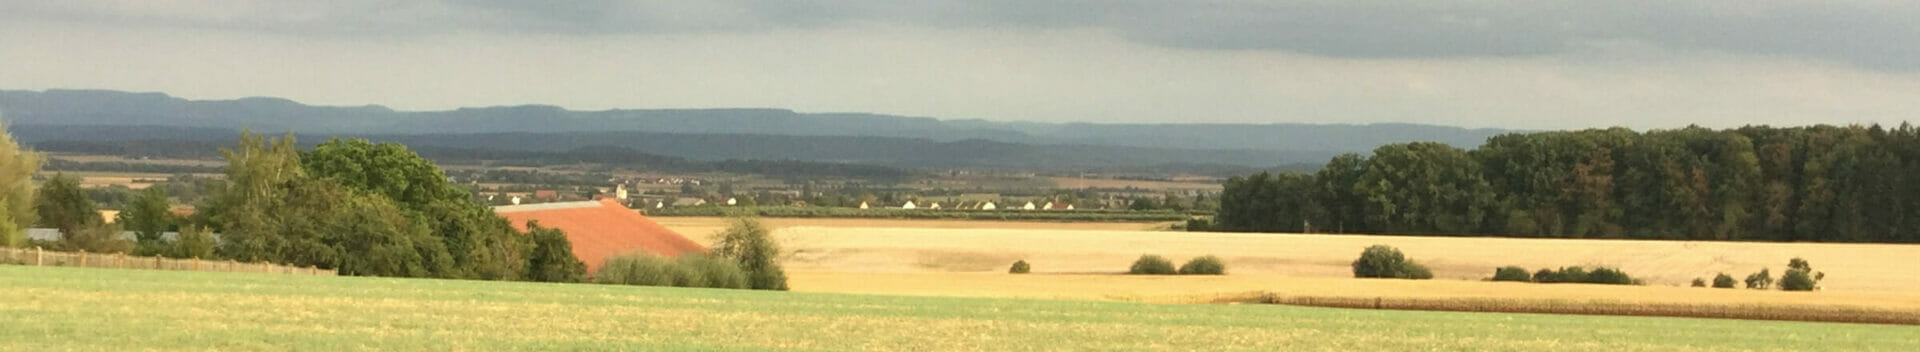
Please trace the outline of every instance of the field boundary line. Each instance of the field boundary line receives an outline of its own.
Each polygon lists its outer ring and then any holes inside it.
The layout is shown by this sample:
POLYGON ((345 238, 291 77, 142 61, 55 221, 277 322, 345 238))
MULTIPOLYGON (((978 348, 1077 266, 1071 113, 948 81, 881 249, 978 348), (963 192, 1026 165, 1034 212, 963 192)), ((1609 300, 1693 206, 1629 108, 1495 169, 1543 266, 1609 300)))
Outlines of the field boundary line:
POLYGON ((1249 301, 1244 296, 1214 303, 1254 303, 1334 308, 1470 312, 1667 317, 1812 322, 1920 325, 1920 311, 1843 305, 1773 304, 1742 303, 1738 304, 1697 304, 1646 302, 1588 301, 1541 299, 1350 297, 1325 296, 1287 296, 1268 293, 1249 301))

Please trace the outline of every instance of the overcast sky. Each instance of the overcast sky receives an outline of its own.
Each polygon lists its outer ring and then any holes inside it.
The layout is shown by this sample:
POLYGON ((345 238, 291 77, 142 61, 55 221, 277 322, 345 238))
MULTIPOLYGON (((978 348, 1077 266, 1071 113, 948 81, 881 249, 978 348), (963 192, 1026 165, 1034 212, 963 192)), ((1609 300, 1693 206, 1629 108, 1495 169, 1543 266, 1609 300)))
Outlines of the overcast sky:
POLYGON ((0 1, 0 89, 89 88, 163 92, 197 100, 271 95, 322 105, 383 105, 404 110, 434 110, 468 106, 547 104, 573 109, 771 107, 810 112, 862 112, 1013 121, 1331 123, 1409 122, 1478 127, 1549 129, 1619 126, 1638 128, 1920 121, 1920 6, 1910 1, 1118 1, 895 1, 555 1, 381 1, 0 1))

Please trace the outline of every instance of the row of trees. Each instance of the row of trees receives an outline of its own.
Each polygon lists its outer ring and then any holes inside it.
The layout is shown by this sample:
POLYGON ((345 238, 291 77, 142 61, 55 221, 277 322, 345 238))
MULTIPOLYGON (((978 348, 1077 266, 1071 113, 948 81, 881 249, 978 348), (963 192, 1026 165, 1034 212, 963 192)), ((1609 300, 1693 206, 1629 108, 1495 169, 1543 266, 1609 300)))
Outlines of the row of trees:
POLYGON ((1907 124, 1891 130, 1877 126, 1751 127, 1721 131, 1695 127, 1641 133, 1623 129, 1503 134, 1476 149, 1466 150, 1437 143, 1409 143, 1381 146, 1370 155, 1338 155, 1317 173, 1260 174, 1228 180, 1214 229, 1228 231, 1318 232, 1400 234, 1474 234, 1531 237, 1920 243, 1920 131, 1907 124))
POLYGON ((332 140, 306 152, 299 149, 291 136, 275 140, 244 131, 237 147, 221 150, 228 161, 225 180, 215 184, 194 215, 182 218, 172 214, 164 189, 145 190, 133 200, 115 223, 106 225, 76 178, 55 175, 35 191, 30 178, 40 165, 36 154, 20 150, 11 140, 0 139, 0 187, 6 192, 0 204, 0 238, 9 246, 25 245, 20 232, 30 223, 58 229, 64 240, 54 244, 76 250, 226 259, 335 269, 346 275, 581 282, 585 268, 573 254, 564 234, 534 225, 530 235, 523 235, 460 187, 449 183, 438 167, 398 144, 376 144, 363 140, 332 140), (122 226, 136 234, 134 244, 122 239, 122 226), (176 239, 162 239, 162 232, 181 231, 176 239))

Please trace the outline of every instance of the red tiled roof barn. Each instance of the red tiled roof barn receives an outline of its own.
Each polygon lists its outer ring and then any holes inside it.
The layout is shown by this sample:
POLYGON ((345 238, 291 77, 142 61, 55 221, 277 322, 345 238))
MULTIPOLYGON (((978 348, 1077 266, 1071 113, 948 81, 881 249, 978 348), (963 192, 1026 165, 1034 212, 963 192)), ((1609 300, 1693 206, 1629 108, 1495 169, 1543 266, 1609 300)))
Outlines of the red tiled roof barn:
POLYGON ((496 213, 510 221, 516 229, 525 232, 529 221, 537 221, 541 227, 563 230, 570 241, 574 254, 584 263, 589 274, 595 273, 608 257, 641 252, 672 258, 685 253, 705 253, 707 248, 611 200, 594 201, 557 203, 495 207, 496 213))

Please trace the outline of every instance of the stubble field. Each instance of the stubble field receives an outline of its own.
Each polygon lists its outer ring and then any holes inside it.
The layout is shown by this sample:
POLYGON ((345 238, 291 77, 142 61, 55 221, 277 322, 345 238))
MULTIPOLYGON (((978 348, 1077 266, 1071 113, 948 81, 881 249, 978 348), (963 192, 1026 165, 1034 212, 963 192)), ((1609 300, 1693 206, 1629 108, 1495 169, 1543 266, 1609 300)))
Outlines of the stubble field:
MULTIPOLYGON (((1764 306, 1787 307, 1810 311, 1871 311, 1892 321, 1920 321, 1920 277, 1910 274, 1920 245, 1707 242, 1195 233, 1148 231, 1156 224, 1111 224, 879 221, 851 219, 765 219, 791 253, 786 262, 796 291, 978 297, 1056 298, 1162 302, 1252 301, 1275 298, 1315 298, 1492 301, 1533 304, 1653 305, 1746 312, 1764 306), (1696 277, 1709 278, 1722 271, 1738 278, 1767 267, 1777 275, 1790 257, 1803 257, 1828 274, 1819 293, 1683 287, 1696 277), (1616 267, 1648 282, 1648 286, 1500 283, 1483 281, 1499 266, 1518 265, 1532 269, 1575 265, 1616 267), (1350 263, 1364 247, 1382 243, 1403 249, 1409 257, 1433 267, 1437 280, 1415 281, 1352 279, 1350 263), (1229 275, 1217 277, 1145 277, 1120 275, 1136 257, 1147 253, 1164 255, 1178 261, 1208 253, 1226 258, 1229 275), (1036 274, 1022 277, 1003 273, 1014 260, 1030 261, 1036 274)), ((725 218, 661 218, 662 223, 699 240, 724 227, 725 218)))
POLYGON ((808 350, 909 351, 1202 350, 1225 351, 1319 350, 1629 351, 1650 350, 1709 351, 1908 351, 1920 349, 1920 328, 1905 326, 1694 319, 1357 310, 1262 305, 1181 305, 1086 301, 885 296, 554 284, 0 266, 0 329, 0 350, 272 350, 276 351, 619 350, 808 350))

